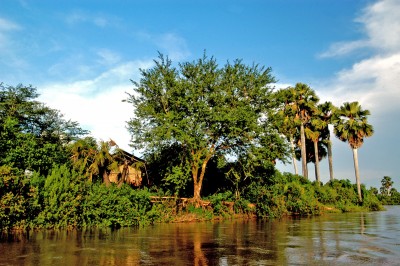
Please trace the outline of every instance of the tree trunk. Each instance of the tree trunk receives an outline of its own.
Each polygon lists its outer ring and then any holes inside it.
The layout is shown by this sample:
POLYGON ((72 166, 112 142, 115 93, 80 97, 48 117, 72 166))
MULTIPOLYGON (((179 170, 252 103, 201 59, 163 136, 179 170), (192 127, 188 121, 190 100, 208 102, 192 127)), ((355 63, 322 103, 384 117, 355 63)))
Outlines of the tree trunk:
POLYGON ((320 174, 319 159, 318 144, 318 140, 316 141, 314 141, 314 145, 315 167, 315 174, 316 180, 318 183, 319 186, 320 182, 320 174))
MULTIPOLYGON (((196 205, 200 203, 201 199, 200 193, 201 193, 202 184, 204 177, 207 164, 211 156, 207 156, 207 157, 203 162, 201 169, 199 178, 194 179, 194 196, 193 198, 196 203, 196 205)), ((198 170, 198 168, 195 172, 197 178, 198 170)))
POLYGON ((103 183, 107 186, 105 187, 109 187, 111 184, 111 183, 109 179, 108 175, 106 171, 104 171, 103 174, 103 183))
POLYGON ((200 196, 202 185, 202 183, 198 182, 194 182, 194 194, 193 199, 196 205, 196 207, 199 207, 199 204, 201 200, 201 194, 200 196))
POLYGON ((126 181, 127 183, 127 177, 129 174, 129 166, 127 161, 125 161, 124 164, 124 166, 121 174, 121 178, 118 182, 118 188, 122 187, 122 186, 126 181))
POLYGON ((203 161, 200 172, 200 176, 198 176, 199 168, 198 169, 198 164, 201 160, 200 161, 200 156, 196 156, 195 152, 192 150, 193 161, 191 162, 192 174, 194 186, 194 194, 193 199, 197 207, 201 206, 200 205, 201 199, 200 192, 201 194, 202 185, 208 161, 210 160, 214 153, 214 146, 213 144, 210 148, 206 157, 203 161))
POLYGON ((362 202, 361 186, 359 172, 358 160, 358 156, 357 149, 352 149, 353 153, 354 166, 356 179, 357 189, 358 194, 359 202, 362 202))
POLYGON ((328 149, 328 157, 329 169, 330 177, 330 181, 333 181, 334 180, 333 165, 332 148, 332 143, 330 139, 328 139, 327 147, 328 149))
POLYGON ((192 171, 192 175, 194 188, 194 192, 193 199, 196 204, 201 200, 200 194, 201 190, 201 185, 202 185, 198 180, 198 171, 199 169, 197 167, 196 162, 192 162, 192 167, 191 165, 192 171))
POLYGON ((298 175, 298 171, 295 155, 295 149, 293 141, 293 137, 290 138, 291 147, 292 157, 294 168, 295 174, 298 175))
POLYGON ((304 125, 302 122, 300 126, 301 142, 301 149, 302 167, 302 173, 304 177, 308 179, 307 159, 306 156, 306 147, 305 134, 304 125))

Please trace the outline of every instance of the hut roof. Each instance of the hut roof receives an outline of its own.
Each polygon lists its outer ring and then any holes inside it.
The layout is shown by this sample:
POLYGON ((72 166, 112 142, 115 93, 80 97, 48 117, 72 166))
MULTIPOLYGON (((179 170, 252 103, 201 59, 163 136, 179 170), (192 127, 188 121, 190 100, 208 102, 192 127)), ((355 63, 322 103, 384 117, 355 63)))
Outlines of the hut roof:
POLYGON ((141 162, 145 163, 145 160, 142 159, 122 149, 119 149, 119 153, 123 156, 123 158, 133 162, 141 162))

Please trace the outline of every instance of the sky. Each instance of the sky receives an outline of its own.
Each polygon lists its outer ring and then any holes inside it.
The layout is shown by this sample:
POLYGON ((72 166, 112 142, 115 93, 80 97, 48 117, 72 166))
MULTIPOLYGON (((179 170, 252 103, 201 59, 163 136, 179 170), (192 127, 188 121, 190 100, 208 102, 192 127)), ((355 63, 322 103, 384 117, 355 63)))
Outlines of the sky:
MULTIPOLYGON (((367 187, 380 187, 383 176, 391 176, 395 189, 400 190, 399 166, 400 162, 400 146, 397 135, 400 130, 400 69, 400 0, 232 0, 176 1, 154 0, 142 1, 110 0, 0 0, 0 82, 6 85, 33 85, 41 95, 39 100, 64 114, 65 118, 79 122, 82 128, 90 130, 92 135, 98 139, 107 140, 111 138, 121 147, 135 154, 140 155, 129 147, 130 136, 126 128, 126 121, 133 117, 133 106, 122 102, 133 89, 132 80, 139 81, 140 77, 139 69, 151 68, 160 51, 175 63, 197 60, 205 53, 215 58, 221 66, 236 59, 241 59, 246 64, 256 64, 272 68, 272 74, 277 79, 276 88, 285 88, 298 82, 307 83, 323 101, 330 101, 339 106, 345 102, 359 101, 364 109, 370 110, 369 122, 374 126, 374 136, 367 138, 359 151, 359 161, 361 180, 367 187)), ((352 153, 348 145, 333 137, 333 153, 335 178, 355 181, 352 153)), ((327 182, 329 178, 327 160, 322 160, 321 165, 322 182, 327 182)), ((278 163, 277 167, 282 171, 293 172, 293 165, 278 163)), ((314 180, 313 164, 309 164, 309 178, 314 180)))

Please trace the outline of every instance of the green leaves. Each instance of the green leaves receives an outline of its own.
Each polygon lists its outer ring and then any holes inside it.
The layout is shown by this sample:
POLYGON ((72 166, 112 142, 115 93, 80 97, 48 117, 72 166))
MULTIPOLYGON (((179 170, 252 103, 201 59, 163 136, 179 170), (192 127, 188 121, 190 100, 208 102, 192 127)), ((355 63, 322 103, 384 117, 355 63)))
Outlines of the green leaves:
POLYGON ((19 85, 15 87, 11 86, 4 86, 1 82, 0 87, 0 154, 0 164, 9 164, 24 170, 26 169, 40 171, 44 174, 48 173, 54 163, 60 164, 64 163, 68 160, 66 151, 64 146, 71 141, 87 133, 87 131, 81 129, 76 122, 65 120, 58 110, 52 109, 37 101, 38 94, 35 87, 19 85))
POLYGON ((372 136, 374 132, 372 125, 368 124, 367 120, 367 116, 370 115, 369 110, 363 110, 358 102, 345 102, 340 108, 337 112, 335 121, 335 125, 334 132, 337 137, 344 142, 348 142, 352 149, 356 149, 362 146, 364 138, 372 136))
POLYGON ((15 228, 25 228, 28 224, 29 219, 33 218, 38 210, 38 205, 34 200, 37 196, 37 191, 29 185, 29 179, 16 169, 9 166, 0 166, 0 231, 7 229, 8 230, 15 228))
POLYGON ((265 69, 257 65, 249 66, 244 65, 240 60, 235 60, 232 64, 228 63, 223 67, 219 67, 214 57, 209 58, 205 55, 196 61, 180 63, 177 68, 173 67, 172 62, 160 54, 153 68, 146 70, 141 70, 142 76, 139 82, 133 82, 135 88, 126 101, 133 104, 135 108, 135 115, 128 123, 128 128, 132 136, 132 145, 137 148, 145 148, 147 153, 151 153, 162 147, 177 144, 182 146, 187 152, 187 158, 191 166, 193 179, 200 187, 208 161, 217 153, 224 154, 231 154, 241 148, 254 143, 262 131, 260 121, 269 100, 270 89, 268 85, 275 81, 271 74, 271 68, 265 69))

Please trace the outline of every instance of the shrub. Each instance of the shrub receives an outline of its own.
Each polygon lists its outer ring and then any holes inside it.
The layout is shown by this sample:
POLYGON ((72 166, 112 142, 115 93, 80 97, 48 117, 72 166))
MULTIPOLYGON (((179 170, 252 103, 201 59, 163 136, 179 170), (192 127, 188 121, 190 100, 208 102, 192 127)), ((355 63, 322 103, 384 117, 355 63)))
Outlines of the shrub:
POLYGON ((37 191, 30 184, 29 177, 25 176, 22 172, 10 166, 0 166, 0 230, 9 230, 15 228, 24 228, 28 226, 30 221, 38 211, 40 209, 35 200, 37 197, 37 191))
MULTIPOLYGON (((101 184, 92 185, 86 198, 83 208, 83 226, 88 226, 111 227, 116 228, 128 226, 136 226, 153 222, 149 218, 147 214, 151 209, 150 194, 147 190, 133 190, 128 185, 124 185, 120 188, 118 188, 114 185, 107 187, 101 184)), ((154 212, 152 212, 150 217, 155 218, 154 212)))
POLYGON ((233 202, 233 195, 231 191, 228 191, 224 193, 218 193, 209 197, 208 199, 210 202, 213 209, 213 212, 215 215, 224 216, 231 214, 229 209, 224 202, 231 201, 233 202))
MULTIPOLYGON (((38 226, 49 227, 54 227, 58 228, 63 227, 78 227, 81 223, 82 206, 86 192, 86 185, 85 183, 76 171, 72 170, 65 165, 54 166, 50 173, 45 180, 43 187, 37 187, 41 190, 41 194, 43 198, 43 211, 38 216, 35 222, 38 226)), ((37 183, 40 185, 40 181, 37 183)))

